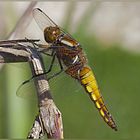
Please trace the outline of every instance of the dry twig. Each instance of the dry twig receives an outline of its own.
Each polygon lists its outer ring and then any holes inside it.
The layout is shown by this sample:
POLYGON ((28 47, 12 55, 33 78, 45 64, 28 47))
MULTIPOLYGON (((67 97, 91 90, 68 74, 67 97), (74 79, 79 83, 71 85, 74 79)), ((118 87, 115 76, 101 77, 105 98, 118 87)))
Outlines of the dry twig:
POLYGON ((33 48, 29 46, 25 46, 20 43, 7 43, 8 41, 4 43, 0 43, 0 63, 20 62, 29 62, 32 71, 32 75, 35 77, 34 80, 35 86, 37 91, 38 101, 39 110, 39 114, 36 118, 32 128, 30 132, 29 133, 28 138, 37 139, 41 138, 46 133, 48 138, 61 139, 63 138, 63 128, 61 114, 60 112, 53 101, 50 91, 49 85, 46 77, 43 73, 45 72, 44 64, 43 63, 42 58, 39 51, 35 48, 33 48))

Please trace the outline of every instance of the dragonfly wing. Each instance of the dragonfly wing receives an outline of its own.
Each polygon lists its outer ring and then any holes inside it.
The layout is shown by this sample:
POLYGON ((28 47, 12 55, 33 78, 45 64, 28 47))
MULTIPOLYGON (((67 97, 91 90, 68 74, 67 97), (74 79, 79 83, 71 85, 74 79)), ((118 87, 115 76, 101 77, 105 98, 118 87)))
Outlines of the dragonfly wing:
POLYGON ((18 88, 16 92, 16 95, 19 97, 30 100, 37 100, 37 94, 35 89, 34 80, 29 80, 31 81, 26 80, 28 81, 24 81, 18 88))
POLYGON ((44 13, 41 9, 37 8, 36 7, 33 11, 33 16, 35 20, 43 32, 45 28, 50 26, 54 27, 57 26, 55 22, 44 13))
POLYGON ((59 27, 62 33, 70 37, 74 40, 75 40, 72 36, 72 35, 67 32, 63 31, 65 30, 59 26, 47 15, 40 9, 39 8, 35 8, 33 11, 33 16, 35 20, 43 32, 46 27, 51 27, 49 26, 53 27, 57 27, 55 26, 59 27))

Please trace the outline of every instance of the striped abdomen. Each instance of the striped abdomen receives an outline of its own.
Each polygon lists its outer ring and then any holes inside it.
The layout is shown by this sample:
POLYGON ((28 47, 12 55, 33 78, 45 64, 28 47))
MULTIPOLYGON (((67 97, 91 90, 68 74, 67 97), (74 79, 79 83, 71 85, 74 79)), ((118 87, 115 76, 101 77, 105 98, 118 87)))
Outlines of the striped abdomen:
POLYGON ((104 120, 112 129, 117 130, 116 124, 115 123, 111 115, 105 105, 103 99, 102 95, 100 93, 95 77, 92 71, 89 67, 83 67, 83 68, 80 72, 80 81, 82 85, 83 85, 87 92, 90 96, 90 97, 94 102, 96 106, 104 120))

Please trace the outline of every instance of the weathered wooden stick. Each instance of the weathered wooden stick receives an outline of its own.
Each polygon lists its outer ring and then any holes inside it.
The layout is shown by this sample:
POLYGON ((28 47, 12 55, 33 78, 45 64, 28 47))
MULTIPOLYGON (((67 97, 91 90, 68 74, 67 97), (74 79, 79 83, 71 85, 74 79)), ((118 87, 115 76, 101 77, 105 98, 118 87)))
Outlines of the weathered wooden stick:
POLYGON ((29 133, 27 138, 30 139, 38 139, 42 138, 45 134, 43 127, 43 125, 41 119, 39 115, 37 115, 35 119, 34 123, 30 132, 29 133))
POLYGON ((27 62, 28 60, 28 58, 30 55, 29 51, 28 53, 24 46, 15 44, 9 44, 7 45, 0 45, 0 63, 12 63, 23 62, 27 62))
POLYGON ((29 52, 31 51, 30 63, 31 68, 33 77, 34 76, 37 76, 34 78, 35 86, 38 94, 39 112, 40 110, 39 115, 42 121, 42 123, 47 134, 48 138, 58 139, 62 139, 63 137, 63 127, 61 115, 60 111, 58 109, 54 103, 52 97, 50 93, 50 90, 48 82, 45 75, 42 74, 45 73, 45 69, 43 64, 42 57, 41 57, 39 52, 34 49, 31 49, 30 47, 29 52))
POLYGON ((37 92, 38 100, 39 111, 39 115, 36 118, 32 128, 27 138, 37 139, 41 138, 46 132, 48 138, 58 139, 62 139, 63 137, 63 127, 61 115, 60 111, 58 109, 53 101, 50 91, 49 85, 46 76, 42 73, 45 73, 45 70, 41 55, 40 56, 40 52, 35 48, 16 43, 10 43, 10 42, 7 44, 8 43, 4 44, 0 43, 0 63, 22 62, 29 62, 32 72, 33 78, 37 92))

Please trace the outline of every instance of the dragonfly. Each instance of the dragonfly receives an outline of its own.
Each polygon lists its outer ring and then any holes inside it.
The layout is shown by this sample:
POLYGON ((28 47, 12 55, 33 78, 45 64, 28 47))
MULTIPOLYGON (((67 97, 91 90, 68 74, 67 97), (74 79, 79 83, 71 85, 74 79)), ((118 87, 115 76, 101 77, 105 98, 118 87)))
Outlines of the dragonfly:
MULTIPOLYGON (((45 74, 47 74, 51 71, 54 64, 55 59, 57 58, 60 67, 60 71, 56 73, 55 73, 48 78, 47 79, 49 80, 63 72, 64 72, 69 75, 73 78, 77 80, 84 88, 86 92, 87 92, 91 99, 93 101, 101 116, 104 120, 110 127, 116 131, 117 131, 117 127, 114 120, 112 116, 108 110, 104 102, 104 100, 101 94, 94 74, 92 70, 88 64, 88 60, 87 59, 84 51, 80 43, 73 38, 72 35, 67 32, 66 32, 59 26, 47 15, 40 9, 36 7, 33 11, 33 16, 35 20, 44 33, 44 38, 46 42, 46 44, 41 44, 37 43, 41 40, 35 39, 26 39, 28 38, 18 40, 0 41, 0 45, 3 46, 8 46, 15 45, 23 43, 30 43, 40 51, 40 53, 46 54, 50 56, 52 56, 52 60, 50 66, 48 70, 45 74), (45 53, 48 52, 50 53, 45 53)), ((19 87, 19 88, 29 82, 32 79, 36 77, 34 75, 32 78, 22 83, 19 87)))
MULTIPOLYGON (((47 74, 51 71, 54 64, 55 59, 57 59, 60 67, 60 71, 52 75, 47 79, 49 80, 55 77, 61 73, 64 72, 68 75, 75 79, 83 86, 85 90, 88 94, 90 98, 94 103, 104 121, 114 130, 117 131, 117 127, 115 122, 112 116, 106 106, 103 98, 100 92, 100 90, 95 77, 94 73, 88 64, 88 60, 82 47, 79 42, 75 40, 72 36, 72 35, 67 32, 66 32, 59 26, 47 15, 40 9, 39 8, 35 8, 34 10, 33 8, 33 16, 35 20, 38 25, 42 30, 44 34, 44 38, 46 42, 46 44, 39 44, 38 41, 40 40, 31 40, 27 39, 15 40, 8 42, 8 43, 12 43, 29 42, 33 44, 33 46, 37 46, 39 51, 52 57, 52 60, 49 68, 47 72, 46 72, 42 74, 47 74), (43 48, 42 51, 38 48, 43 48), (45 52, 50 52, 48 53, 45 52)), ((21 86, 29 82, 32 79, 36 77, 32 77, 32 78, 24 82, 23 82, 21 86)), ((8 46, 7 42, 4 41, 0 43, 2 44, 7 44, 8 46)))
POLYGON ((57 57, 60 67, 60 71, 51 76, 50 78, 52 78, 58 75, 63 71, 70 76, 75 79, 83 86, 85 90, 88 94, 95 105, 104 121, 113 129, 117 132, 117 127, 114 120, 112 116, 108 110, 104 102, 104 100, 101 94, 94 74, 92 70, 88 64, 88 60, 87 59, 84 51, 80 43, 73 38, 72 35, 66 32, 59 26, 47 15, 40 9, 39 8, 35 8, 34 10, 33 8, 33 16, 35 20, 38 25, 42 30, 44 34, 44 40, 51 45, 46 49, 51 50, 52 61, 49 69, 48 72, 50 72, 53 66, 54 61, 57 57))

